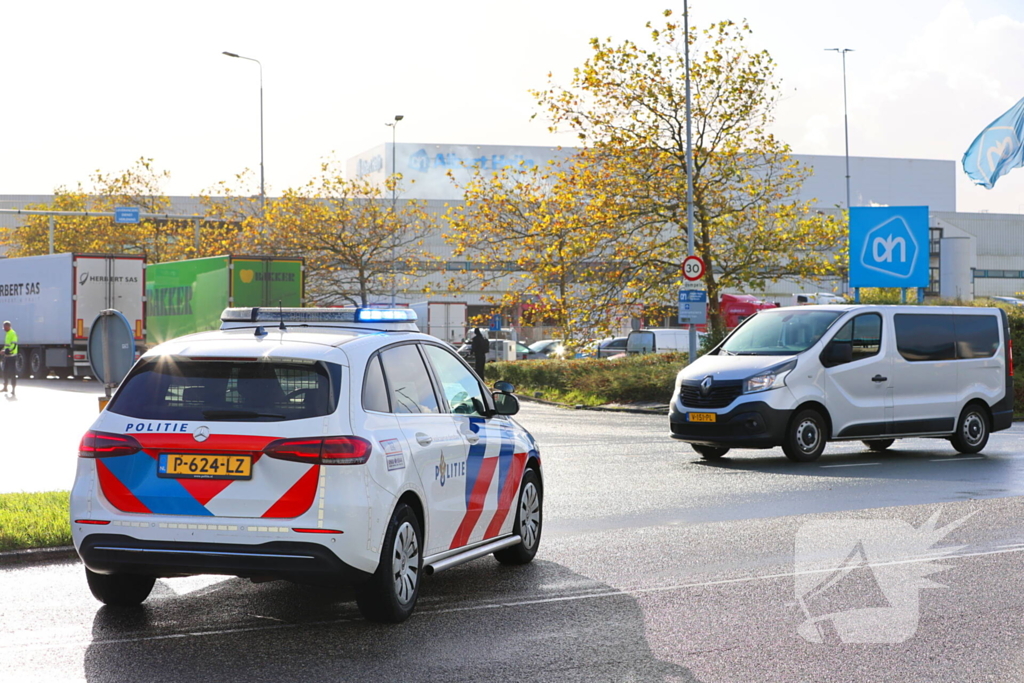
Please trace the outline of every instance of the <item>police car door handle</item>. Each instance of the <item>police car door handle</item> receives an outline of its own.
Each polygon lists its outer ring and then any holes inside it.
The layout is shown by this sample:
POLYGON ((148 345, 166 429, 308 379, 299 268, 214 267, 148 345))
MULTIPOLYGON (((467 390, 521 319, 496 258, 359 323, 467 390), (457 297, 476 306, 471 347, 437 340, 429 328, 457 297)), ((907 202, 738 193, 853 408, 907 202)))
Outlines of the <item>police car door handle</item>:
POLYGON ((480 440, 480 436, 475 434, 471 434, 466 436, 467 442, 471 445, 476 445, 480 440))
POLYGON ((422 446, 426 446, 430 445, 432 441, 432 437, 424 433, 416 433, 416 441, 422 446))
POLYGON ((887 377, 882 376, 878 374, 876 374, 872 379, 873 382, 883 382, 887 381, 887 377))

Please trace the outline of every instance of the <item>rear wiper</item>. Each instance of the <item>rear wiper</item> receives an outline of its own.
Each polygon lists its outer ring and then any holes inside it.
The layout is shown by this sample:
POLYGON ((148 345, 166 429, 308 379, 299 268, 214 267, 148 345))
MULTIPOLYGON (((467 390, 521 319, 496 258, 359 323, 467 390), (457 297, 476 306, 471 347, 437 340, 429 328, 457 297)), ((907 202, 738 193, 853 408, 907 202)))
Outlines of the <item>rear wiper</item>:
POLYGON ((241 410, 227 410, 222 409, 218 410, 204 410, 202 413, 205 418, 209 419, 232 418, 268 418, 285 419, 284 415, 280 414, 241 410))

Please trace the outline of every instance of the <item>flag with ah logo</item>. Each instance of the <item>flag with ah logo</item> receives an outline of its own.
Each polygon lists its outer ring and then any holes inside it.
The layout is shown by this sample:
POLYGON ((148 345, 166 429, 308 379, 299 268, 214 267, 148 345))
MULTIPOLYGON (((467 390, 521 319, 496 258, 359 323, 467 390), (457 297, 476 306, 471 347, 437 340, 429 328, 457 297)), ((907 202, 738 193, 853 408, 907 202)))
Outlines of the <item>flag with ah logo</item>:
POLYGON ((1014 168, 1024 166, 1024 99, 1021 99, 1018 103, 984 129, 975 139, 966 152, 962 160, 964 170, 974 183, 992 189, 997 179, 1014 168))

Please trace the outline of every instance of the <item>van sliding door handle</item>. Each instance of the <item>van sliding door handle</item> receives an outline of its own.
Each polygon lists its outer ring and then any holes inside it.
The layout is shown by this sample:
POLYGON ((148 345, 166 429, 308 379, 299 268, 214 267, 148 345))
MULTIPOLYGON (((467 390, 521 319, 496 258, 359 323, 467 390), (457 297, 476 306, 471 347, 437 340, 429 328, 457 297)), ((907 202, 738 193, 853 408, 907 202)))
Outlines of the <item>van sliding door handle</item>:
POLYGON ((873 382, 883 382, 887 381, 887 377, 886 377, 876 374, 872 379, 873 382))

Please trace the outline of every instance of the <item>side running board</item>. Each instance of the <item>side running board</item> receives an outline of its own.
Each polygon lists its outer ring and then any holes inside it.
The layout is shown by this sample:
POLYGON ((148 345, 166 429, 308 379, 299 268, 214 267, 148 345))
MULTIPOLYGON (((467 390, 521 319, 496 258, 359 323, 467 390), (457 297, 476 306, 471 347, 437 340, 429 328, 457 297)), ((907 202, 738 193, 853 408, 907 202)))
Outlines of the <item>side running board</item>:
POLYGON ((426 558, 423 569, 426 574, 430 575, 479 558, 499 550, 519 544, 522 540, 520 535, 514 535, 475 547, 456 554, 447 556, 437 560, 426 558))

